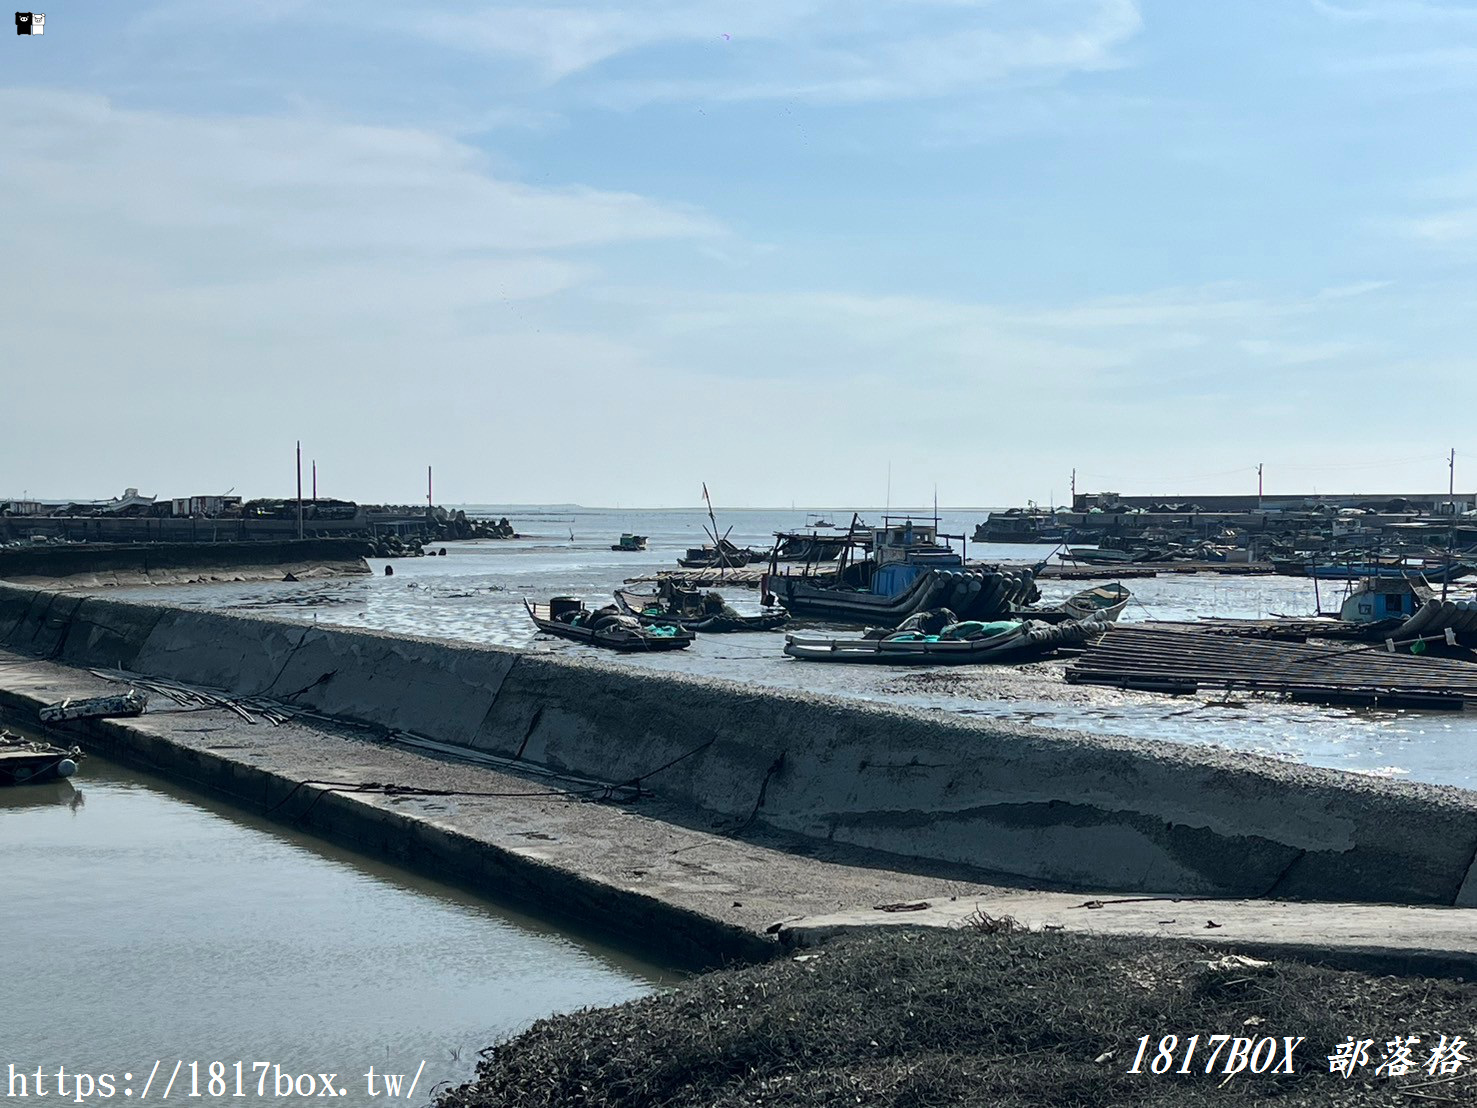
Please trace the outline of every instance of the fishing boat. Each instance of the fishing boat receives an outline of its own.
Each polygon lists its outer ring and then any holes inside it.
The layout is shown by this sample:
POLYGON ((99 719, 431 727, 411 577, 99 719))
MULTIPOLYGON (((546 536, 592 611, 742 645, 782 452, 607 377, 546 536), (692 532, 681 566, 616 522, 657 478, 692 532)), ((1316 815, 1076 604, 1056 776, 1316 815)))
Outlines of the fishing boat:
POLYGON ((671 625, 656 625, 644 626, 636 619, 613 606, 592 611, 579 599, 571 597, 553 597, 548 605, 535 604, 525 598, 524 605, 533 621, 541 631, 573 641, 622 652, 640 652, 682 649, 690 646, 696 637, 693 632, 671 625))
POLYGON ((684 557, 678 559, 678 564, 685 569, 734 568, 748 565, 753 559, 753 552, 736 546, 726 538, 720 538, 716 545, 706 545, 687 549, 684 557))
POLYGON ((1456 581, 1477 571, 1473 566, 1460 562, 1415 558, 1373 559, 1361 556, 1358 560, 1351 559, 1347 561, 1327 560, 1308 561, 1292 559, 1279 559, 1272 562, 1274 571, 1281 575, 1304 576, 1322 580, 1357 580, 1377 578, 1423 580, 1429 584, 1456 581))
POLYGON ((0 785, 36 784, 67 778, 75 774, 84 755, 80 747, 61 748, 40 740, 31 740, 0 729, 0 785))
POLYGON ((714 633, 774 630, 789 621, 789 612, 772 607, 753 615, 745 615, 730 608, 718 594, 669 587, 664 584, 662 591, 655 595, 643 595, 617 590, 614 595, 618 605, 625 613, 634 617, 644 626, 671 624, 693 632, 714 633))
POLYGON ((700 547, 688 548, 684 557, 678 559, 678 565, 685 569, 721 569, 742 567, 763 556, 751 550, 739 548, 727 538, 732 529, 732 525, 720 535, 710 495, 704 481, 703 486, 703 497, 708 509, 709 525, 704 525, 704 530, 711 542, 700 547))
POLYGON ((1116 622, 1131 598, 1131 592, 1120 583, 1113 583, 1084 590, 1063 602, 1060 607, 1071 619, 1097 618, 1107 622, 1116 622))
POLYGON ((639 552, 647 550, 648 537, 627 533, 623 533, 617 543, 611 545, 611 550, 621 552, 639 552))
POLYGON ((836 560, 848 544, 845 530, 839 533, 822 531, 813 525, 798 531, 775 532, 775 559, 781 562, 827 562, 836 560))
POLYGON ((1132 554, 1125 551, 1100 548, 1074 548, 1067 548, 1059 557, 1063 561, 1078 562, 1090 565, 1104 565, 1128 563, 1135 560, 1132 554))
POLYGON ((760 583, 763 595, 772 595, 794 615, 874 626, 895 627, 910 616, 929 609, 946 607, 965 620, 991 620, 1040 598, 1032 568, 967 565, 964 556, 943 540, 966 541, 962 535, 940 535, 936 524, 885 516, 882 526, 864 527, 855 516, 842 553, 835 566, 809 563, 798 572, 779 573, 779 540, 771 554, 769 570, 760 583))
POLYGON ((848 639, 787 634, 785 652, 789 657, 810 661, 897 665, 977 664, 1007 661, 1018 662, 1042 657, 1061 647, 1082 645, 1101 636, 1109 626, 1109 621, 1096 617, 1052 625, 1036 621, 966 621, 949 624, 932 634, 920 627, 905 626, 893 632, 848 639))
POLYGON ((985 521, 976 525, 973 541, 1009 544, 1058 544, 1066 541, 1070 530, 1056 524, 1055 513, 1030 509, 1012 508, 1002 512, 990 512, 985 521))

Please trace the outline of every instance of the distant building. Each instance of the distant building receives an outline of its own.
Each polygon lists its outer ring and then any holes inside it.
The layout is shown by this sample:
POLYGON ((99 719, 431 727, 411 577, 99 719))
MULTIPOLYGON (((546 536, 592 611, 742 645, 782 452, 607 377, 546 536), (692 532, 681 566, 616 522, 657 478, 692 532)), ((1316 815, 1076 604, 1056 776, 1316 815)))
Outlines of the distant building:
POLYGON ((244 499, 239 496, 213 495, 206 495, 171 499, 171 514, 176 517, 203 518, 217 518, 226 514, 239 514, 244 499))
POLYGON ((144 516, 157 514, 155 496, 141 496, 136 488, 127 488, 122 496, 105 500, 13 500, 0 502, 0 512, 12 515, 47 516, 94 516, 103 515, 144 516))
POLYGON ((1269 494, 1259 497, 1255 494, 1241 495, 1170 495, 1124 496, 1114 492, 1076 494, 1073 499, 1073 512, 1138 510, 1182 513, 1195 512, 1216 513, 1258 511, 1312 511, 1350 508, 1371 509, 1377 512, 1415 511, 1436 514, 1461 514, 1477 506, 1477 494, 1370 494, 1269 494))

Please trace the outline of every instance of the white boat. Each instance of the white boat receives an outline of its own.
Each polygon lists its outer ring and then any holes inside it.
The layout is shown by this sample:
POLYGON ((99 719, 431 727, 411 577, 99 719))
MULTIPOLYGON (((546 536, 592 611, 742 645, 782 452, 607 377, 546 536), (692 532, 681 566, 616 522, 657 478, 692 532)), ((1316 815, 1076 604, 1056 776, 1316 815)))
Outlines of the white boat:
POLYGON ((1073 619, 1084 619, 1095 618, 1115 623, 1131 598, 1131 592, 1119 582, 1082 590, 1059 606, 1073 619))

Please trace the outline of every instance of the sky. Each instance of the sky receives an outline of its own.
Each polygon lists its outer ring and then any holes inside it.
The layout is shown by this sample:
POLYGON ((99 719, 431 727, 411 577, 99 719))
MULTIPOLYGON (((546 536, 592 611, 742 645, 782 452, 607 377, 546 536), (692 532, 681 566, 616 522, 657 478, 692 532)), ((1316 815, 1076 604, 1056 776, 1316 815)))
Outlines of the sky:
POLYGON ((410 503, 434 465, 437 502, 695 505, 703 483, 726 506, 921 504, 1063 503, 1075 469, 1077 490, 1167 495, 1255 491, 1259 463, 1268 493, 1444 489, 1453 448, 1458 487, 1477 485, 1477 4, 1415 0, 868 0, 651 0, 377 5, 330 0, 201 0, 130 3, 47 0, 44 36, 0 38, 0 496, 100 497, 118 493, 292 495, 298 439, 325 496, 410 503))

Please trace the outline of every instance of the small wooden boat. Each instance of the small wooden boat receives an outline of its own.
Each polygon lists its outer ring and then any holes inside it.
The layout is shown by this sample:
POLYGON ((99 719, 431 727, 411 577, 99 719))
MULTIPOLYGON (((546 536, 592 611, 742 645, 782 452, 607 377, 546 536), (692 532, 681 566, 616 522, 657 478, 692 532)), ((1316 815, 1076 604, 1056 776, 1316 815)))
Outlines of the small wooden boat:
POLYGON ((555 597, 546 605, 535 604, 525 599, 523 604, 540 631, 577 642, 622 652, 640 652, 682 649, 691 645, 696 636, 692 631, 668 624, 643 625, 636 619, 613 606, 595 611, 588 610, 582 601, 571 597, 555 597))
POLYGON ((1080 562, 1089 565, 1103 565, 1127 563, 1134 560, 1133 554, 1123 551, 1100 548, 1068 548, 1060 556, 1062 561, 1080 562))
POLYGON ((74 775, 84 755, 80 747, 60 748, 40 740, 31 740, 0 730, 0 785, 14 785, 39 783, 66 778, 74 775))
POLYGON ((715 607, 697 590, 675 592, 668 600, 659 595, 643 595, 617 590, 614 595, 619 607, 645 626, 664 623, 673 624, 689 631, 711 633, 773 630, 788 622, 789 612, 779 608, 769 608, 755 615, 744 615, 729 608, 720 599, 715 607))
POLYGON ((647 550, 648 537, 627 533, 623 533, 617 543, 611 545, 611 551, 628 552, 639 552, 647 550))
POLYGON ((70 698, 39 708, 38 715, 41 721, 50 724, 81 719, 135 717, 142 714, 148 703, 147 695, 131 688, 126 693, 108 696, 76 700, 70 698))
POLYGON ((1094 618, 1054 624, 1011 620, 986 623, 970 622, 952 625, 931 636, 918 630, 896 631, 877 637, 845 639, 787 635, 784 653, 799 660, 897 665, 978 664, 1007 661, 1018 662, 1042 657, 1060 647, 1079 646, 1100 637, 1110 624, 1105 620, 1094 618))
POLYGON ((1124 610, 1131 596, 1130 591, 1117 582, 1084 590, 1063 602, 1060 607, 1072 619, 1096 618, 1109 622, 1115 622, 1124 610))

